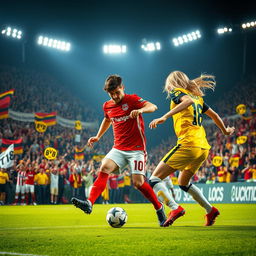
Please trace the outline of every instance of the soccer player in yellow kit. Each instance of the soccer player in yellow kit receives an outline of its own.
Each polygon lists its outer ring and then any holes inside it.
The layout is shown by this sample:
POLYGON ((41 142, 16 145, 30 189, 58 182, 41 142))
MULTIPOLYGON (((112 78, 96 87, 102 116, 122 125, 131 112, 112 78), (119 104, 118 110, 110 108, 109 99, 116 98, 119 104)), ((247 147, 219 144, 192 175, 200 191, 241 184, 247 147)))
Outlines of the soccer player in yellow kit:
POLYGON ((184 72, 177 71, 170 73, 166 80, 165 89, 169 98, 171 98, 170 111, 165 114, 161 117, 153 120, 149 125, 150 129, 155 128, 160 124, 164 123, 168 118, 173 117, 174 130, 178 139, 177 145, 173 148, 163 157, 150 178, 150 184, 157 195, 161 195, 164 200, 171 209, 169 216, 163 226, 170 226, 176 219, 185 214, 185 210, 174 201, 162 181, 166 177, 177 170, 180 170, 178 181, 180 188, 191 195, 206 211, 206 226, 213 225, 219 213, 218 209, 212 206, 197 187, 190 183, 191 178, 198 170, 204 161, 207 159, 210 147, 207 141, 205 131, 202 125, 202 115, 203 113, 209 116, 225 135, 231 135, 234 131, 235 127, 226 127, 219 115, 210 108, 204 101, 202 97, 204 94, 202 89, 207 88, 214 89, 215 85, 214 77, 210 75, 203 75, 191 81, 184 72))

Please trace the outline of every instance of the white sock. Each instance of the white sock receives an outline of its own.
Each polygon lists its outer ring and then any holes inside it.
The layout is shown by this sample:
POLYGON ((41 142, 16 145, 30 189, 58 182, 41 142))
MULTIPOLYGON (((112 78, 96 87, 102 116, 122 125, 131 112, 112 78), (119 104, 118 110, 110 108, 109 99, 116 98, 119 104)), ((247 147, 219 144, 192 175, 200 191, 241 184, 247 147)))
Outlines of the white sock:
POLYGON ((177 209, 179 205, 175 202, 167 187, 166 187, 164 182, 159 178, 154 176, 151 176, 150 179, 151 182, 156 182, 156 183, 153 188, 154 191, 158 198, 160 202, 164 203, 173 210, 175 210, 177 209))
POLYGON ((204 208, 205 208, 206 212, 209 213, 211 211, 212 207, 212 206, 204 196, 201 192, 199 188, 192 184, 191 185, 188 191, 188 192, 194 199, 196 201, 204 208))

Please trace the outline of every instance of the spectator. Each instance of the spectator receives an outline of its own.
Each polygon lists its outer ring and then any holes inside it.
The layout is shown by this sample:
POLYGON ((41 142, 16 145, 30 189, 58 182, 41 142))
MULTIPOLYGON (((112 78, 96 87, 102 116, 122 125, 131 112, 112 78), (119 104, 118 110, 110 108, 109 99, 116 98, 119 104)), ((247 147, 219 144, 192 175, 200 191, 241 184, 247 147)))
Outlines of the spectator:
POLYGON ((39 173, 35 176, 35 180, 37 195, 37 201, 39 204, 43 204, 47 203, 48 199, 47 201, 46 191, 47 193, 47 186, 49 182, 49 179, 43 167, 40 167, 39 169, 39 173))
POLYGON ((72 189, 72 196, 74 197, 78 197, 79 195, 79 189, 82 185, 81 178, 81 174, 77 173, 77 170, 73 167, 72 167, 70 176, 69 177, 69 181, 71 185, 72 189))
POLYGON ((30 163, 30 160, 28 160, 28 166, 26 172, 25 190, 26 194, 25 196, 27 205, 29 204, 29 196, 30 194, 30 198, 31 204, 36 205, 35 196, 35 190, 34 181, 36 173, 38 168, 38 164, 34 161, 35 162, 30 163), (33 163, 33 168, 32 166, 33 163))
POLYGON ((5 204, 6 194, 7 189, 6 187, 8 180, 9 182, 9 177, 8 173, 7 173, 5 168, 0 168, 0 205, 4 205, 5 204))
POLYGON ((58 195, 59 191, 58 192, 59 183, 58 185, 59 181, 59 177, 58 170, 57 166, 54 166, 51 171, 50 176, 50 188, 51 200, 51 204, 57 204, 58 195))
POLYGON ((21 205, 25 205, 25 190, 26 172, 26 165, 24 161, 22 159, 20 163, 17 167, 17 179, 15 195, 15 200, 13 205, 17 205, 19 200, 19 194, 21 198, 21 205))

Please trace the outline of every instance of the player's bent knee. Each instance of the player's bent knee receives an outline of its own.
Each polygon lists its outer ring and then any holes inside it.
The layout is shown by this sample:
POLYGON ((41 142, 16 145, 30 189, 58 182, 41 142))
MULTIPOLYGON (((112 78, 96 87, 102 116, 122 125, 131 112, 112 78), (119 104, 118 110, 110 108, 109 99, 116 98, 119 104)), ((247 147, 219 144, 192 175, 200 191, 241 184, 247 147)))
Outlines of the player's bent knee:
POLYGON ((149 180, 149 184, 153 189, 154 187, 158 182, 159 184, 159 181, 153 181, 149 180))
POLYGON ((187 186, 185 186, 179 185, 179 186, 183 191, 188 192, 188 191, 192 184, 191 184, 187 186))
POLYGON ((110 174, 113 170, 108 166, 107 165, 103 166, 105 165, 101 166, 101 167, 100 171, 104 173, 110 174))
POLYGON ((142 186, 143 184, 143 182, 139 181, 133 181, 133 186, 136 188, 138 188, 142 186))

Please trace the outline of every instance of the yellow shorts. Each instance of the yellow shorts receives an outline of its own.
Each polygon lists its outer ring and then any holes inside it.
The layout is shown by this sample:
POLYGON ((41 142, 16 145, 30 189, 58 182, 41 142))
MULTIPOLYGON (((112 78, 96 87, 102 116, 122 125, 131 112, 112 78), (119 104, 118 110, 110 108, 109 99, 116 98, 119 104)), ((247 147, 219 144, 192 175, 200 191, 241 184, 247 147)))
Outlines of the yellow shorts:
POLYGON ((58 194, 58 188, 56 187, 52 187, 50 190, 52 195, 53 195, 57 196, 58 194))
POLYGON ((176 170, 181 170, 179 171, 186 170, 190 170, 192 173, 196 173, 197 171, 203 163, 207 158, 210 150, 196 147, 192 147, 188 148, 181 145, 176 145, 178 146, 173 147, 161 160, 172 168, 176 170))

